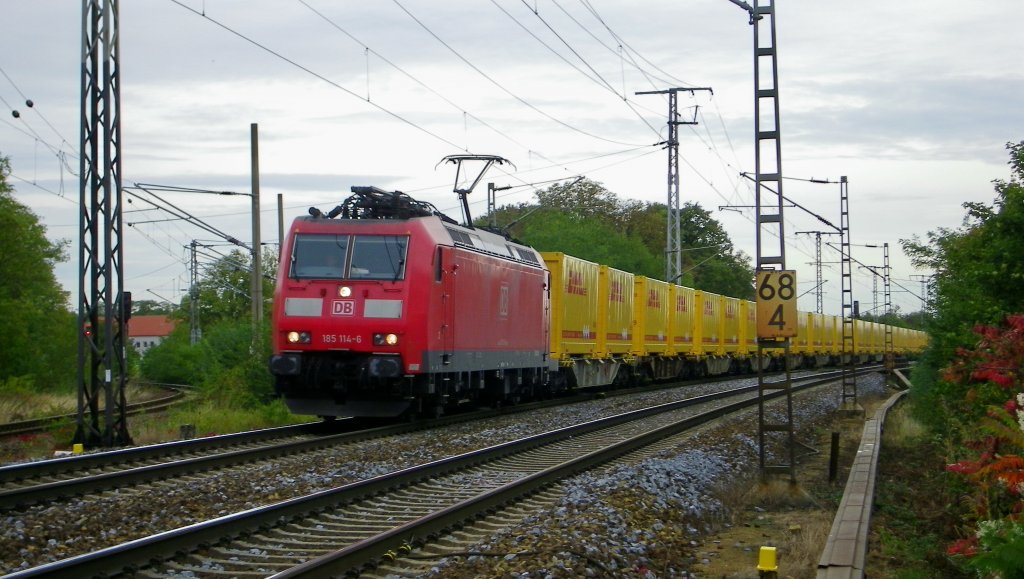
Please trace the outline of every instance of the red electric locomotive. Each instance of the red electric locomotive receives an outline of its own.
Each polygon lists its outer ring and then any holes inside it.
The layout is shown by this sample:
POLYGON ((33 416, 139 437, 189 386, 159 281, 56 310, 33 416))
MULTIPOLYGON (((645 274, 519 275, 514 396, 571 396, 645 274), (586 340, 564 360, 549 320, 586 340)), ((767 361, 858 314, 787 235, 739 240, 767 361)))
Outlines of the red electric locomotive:
POLYGON ((458 224, 432 207, 398 192, 386 192, 374 187, 352 187, 353 195, 327 215, 312 207, 309 217, 296 218, 284 242, 274 298, 272 371, 276 390, 294 413, 324 416, 364 416, 435 415, 464 402, 492 403, 527 396, 547 382, 548 373, 555 368, 549 356, 547 270, 538 252, 495 233, 458 224))

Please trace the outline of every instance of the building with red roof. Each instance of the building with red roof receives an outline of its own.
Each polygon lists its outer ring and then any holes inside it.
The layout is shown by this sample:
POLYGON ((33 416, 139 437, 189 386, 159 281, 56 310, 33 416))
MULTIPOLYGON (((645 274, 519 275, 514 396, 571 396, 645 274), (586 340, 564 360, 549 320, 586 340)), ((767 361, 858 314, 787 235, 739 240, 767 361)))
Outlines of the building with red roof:
POLYGON ((133 315, 130 319, 128 325, 128 337, 135 348, 140 354, 144 354, 148 349, 161 343, 175 328, 177 322, 164 315, 133 315))

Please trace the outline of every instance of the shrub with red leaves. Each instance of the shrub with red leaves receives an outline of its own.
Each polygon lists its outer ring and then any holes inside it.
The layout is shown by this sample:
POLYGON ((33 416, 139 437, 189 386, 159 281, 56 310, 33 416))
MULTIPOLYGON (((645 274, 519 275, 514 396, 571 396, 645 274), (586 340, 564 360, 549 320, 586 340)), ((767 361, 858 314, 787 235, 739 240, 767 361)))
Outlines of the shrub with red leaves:
MULTIPOLYGON (((994 560, 1003 560, 1005 553, 1019 546, 1015 534, 1003 530, 1017 528, 1021 523, 1020 515, 1024 510, 1024 387, 1021 382, 1021 372, 1024 367, 1024 315, 1012 315, 1007 318, 1005 327, 979 326, 974 329, 981 339, 973 350, 959 349, 955 360, 942 373, 943 380, 956 384, 993 384, 1010 398, 1000 406, 989 406, 985 415, 976 426, 976 438, 967 442, 965 446, 977 454, 973 459, 966 459, 947 466, 945 470, 965 477, 973 490, 963 501, 973 508, 965 523, 967 537, 948 546, 947 554, 976 560, 980 567, 1001 570, 1001 564, 993 564, 994 560)), ((976 391, 973 387, 966 392, 964 404, 975 405, 976 391)))

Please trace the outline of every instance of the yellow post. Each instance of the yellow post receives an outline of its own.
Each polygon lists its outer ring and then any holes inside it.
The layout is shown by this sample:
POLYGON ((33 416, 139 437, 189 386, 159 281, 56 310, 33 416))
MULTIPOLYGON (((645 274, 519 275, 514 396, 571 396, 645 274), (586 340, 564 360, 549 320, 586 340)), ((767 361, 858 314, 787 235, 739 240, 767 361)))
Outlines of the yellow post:
POLYGON ((778 567, 777 564, 777 551, 776 547, 761 546, 760 548, 757 568, 759 573, 759 578, 770 579, 776 579, 778 567))
POLYGON ((84 448, 83 444, 79 443, 75 443, 73 446, 73 454, 78 455, 78 454, 82 454, 84 452, 84 448))

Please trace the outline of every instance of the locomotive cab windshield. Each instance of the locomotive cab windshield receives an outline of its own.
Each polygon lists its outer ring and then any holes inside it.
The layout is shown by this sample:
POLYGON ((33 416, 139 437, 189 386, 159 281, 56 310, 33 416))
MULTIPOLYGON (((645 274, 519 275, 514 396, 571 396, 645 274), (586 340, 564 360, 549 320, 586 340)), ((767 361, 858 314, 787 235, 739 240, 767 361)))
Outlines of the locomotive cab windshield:
POLYGON ((295 237, 294 249, 290 259, 291 266, 289 276, 295 279, 334 279, 399 281, 404 278, 408 241, 408 236, 380 235, 352 235, 300 234, 295 237))

